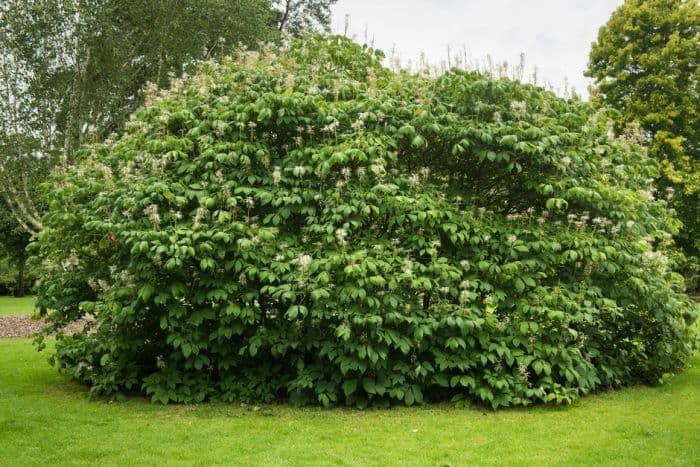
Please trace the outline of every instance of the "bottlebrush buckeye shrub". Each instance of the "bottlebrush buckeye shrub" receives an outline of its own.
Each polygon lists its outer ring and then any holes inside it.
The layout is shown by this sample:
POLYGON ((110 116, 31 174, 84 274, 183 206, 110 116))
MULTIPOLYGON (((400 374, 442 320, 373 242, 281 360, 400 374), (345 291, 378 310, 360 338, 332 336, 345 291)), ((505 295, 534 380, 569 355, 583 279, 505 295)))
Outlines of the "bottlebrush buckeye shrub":
POLYGON ((689 324, 697 310, 682 292, 682 278, 670 271, 664 251, 678 224, 650 184, 659 169, 632 141, 607 134, 605 115, 536 87, 462 71, 450 71, 436 78, 391 72, 380 65, 381 55, 340 37, 318 37, 275 53, 240 52, 233 59, 203 65, 199 75, 174 82, 171 90, 151 94, 120 137, 85 148, 79 165, 55 174, 50 190, 51 208, 36 247, 45 264, 38 299, 49 333, 88 314, 94 317, 86 332, 56 338, 56 364, 100 395, 142 390, 158 402, 289 399, 294 403, 365 405, 412 404, 439 400, 474 401, 495 407, 543 402, 569 402, 596 389, 656 380, 683 367, 691 351, 689 324))

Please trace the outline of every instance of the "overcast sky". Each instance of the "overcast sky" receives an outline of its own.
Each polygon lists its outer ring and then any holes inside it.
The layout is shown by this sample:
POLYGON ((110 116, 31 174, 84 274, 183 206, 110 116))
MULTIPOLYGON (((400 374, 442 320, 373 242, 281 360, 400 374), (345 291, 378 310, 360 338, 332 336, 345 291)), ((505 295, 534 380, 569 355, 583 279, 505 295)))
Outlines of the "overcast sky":
POLYGON ((507 61, 512 64, 518 64, 520 52, 525 54, 527 76, 537 66, 539 81, 547 80, 561 91, 566 81, 585 97, 589 80, 583 76, 591 43, 596 39, 598 30, 624 0, 339 0, 333 10, 333 30, 343 34, 346 15, 349 15, 349 35, 355 34, 358 42, 364 42, 365 29, 376 47, 388 53, 394 46, 405 65, 409 59, 416 62, 422 51, 430 63, 437 65, 446 58, 449 44, 453 55, 466 48, 470 61, 484 61, 489 53, 495 61, 507 61))

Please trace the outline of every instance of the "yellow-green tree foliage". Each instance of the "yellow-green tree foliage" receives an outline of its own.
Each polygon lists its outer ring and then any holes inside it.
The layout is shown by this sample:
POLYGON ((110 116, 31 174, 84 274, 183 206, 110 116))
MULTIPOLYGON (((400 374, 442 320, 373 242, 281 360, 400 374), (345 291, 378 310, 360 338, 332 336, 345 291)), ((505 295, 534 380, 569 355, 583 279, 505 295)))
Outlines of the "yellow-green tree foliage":
POLYGON ((650 154, 662 162, 661 187, 674 189, 674 206, 685 225, 676 240, 686 254, 698 260, 700 245, 700 135, 700 95, 698 91, 700 52, 700 4, 695 0, 627 0, 600 30, 597 41, 593 44, 587 74, 595 79, 599 94, 597 98, 605 104, 620 109, 622 122, 639 124, 648 143, 650 154))

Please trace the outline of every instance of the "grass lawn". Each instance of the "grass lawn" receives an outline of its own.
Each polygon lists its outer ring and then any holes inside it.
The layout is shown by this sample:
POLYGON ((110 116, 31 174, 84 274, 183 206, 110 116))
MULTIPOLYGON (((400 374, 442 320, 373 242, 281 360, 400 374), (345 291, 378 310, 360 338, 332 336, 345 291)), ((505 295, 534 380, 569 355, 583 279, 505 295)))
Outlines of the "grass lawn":
POLYGON ((622 465, 700 465, 700 356, 696 356, 693 368, 660 387, 637 387, 588 397, 571 407, 504 410, 456 409, 449 405, 362 411, 343 409, 296 409, 284 406, 264 406, 258 410, 233 404, 212 404, 162 407, 137 399, 121 403, 86 401, 83 389, 45 364, 45 356, 35 352, 28 339, 0 339, 0 465, 79 464, 164 464, 307 465, 538 465, 547 464, 570 465, 589 464, 622 465))
POLYGON ((27 297, 19 298, 4 296, 0 296, 0 316, 25 315, 29 315, 33 313, 34 307, 33 300, 34 302, 34 297, 29 296, 27 297))

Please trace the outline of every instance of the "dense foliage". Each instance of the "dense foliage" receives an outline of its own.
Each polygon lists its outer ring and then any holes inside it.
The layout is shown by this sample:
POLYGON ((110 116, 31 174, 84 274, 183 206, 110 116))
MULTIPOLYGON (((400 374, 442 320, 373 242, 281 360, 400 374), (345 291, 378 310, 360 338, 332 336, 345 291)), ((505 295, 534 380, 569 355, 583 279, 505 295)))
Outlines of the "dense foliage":
POLYGON ((78 167, 67 167, 53 176, 50 207, 37 247, 46 272, 38 291, 41 312, 51 324, 47 333, 88 314, 94 318, 87 333, 57 337, 57 365, 101 395, 143 390, 156 401, 261 400, 288 398, 297 403, 380 405, 451 399, 503 406, 541 402, 569 402, 595 389, 656 380, 683 367, 691 349, 690 323, 696 307, 682 292, 682 277, 670 271, 664 252, 677 225, 664 200, 654 200, 652 180, 658 173, 657 163, 631 142, 608 134, 605 113, 516 81, 488 79, 478 73, 451 71, 437 78, 391 73, 380 65, 381 54, 334 36, 301 42, 280 53, 237 53, 234 59, 203 65, 201 73, 151 97, 127 124, 125 135, 84 149, 78 167))
POLYGON ((660 161, 662 169, 661 187, 675 190, 671 204, 684 224, 676 240, 690 260, 683 269, 693 288, 700 290, 700 67, 700 4, 695 0, 627 0, 600 30, 597 41, 593 44, 587 74, 595 78, 599 102, 621 110, 619 120, 624 124, 640 125, 649 147, 650 155, 660 161))
POLYGON ((0 295, 12 294, 18 297, 24 296, 26 292, 26 264, 28 256, 26 249, 30 240, 30 236, 18 223, 7 205, 1 197, 0 199, 0 295))
POLYGON ((103 137, 120 128, 131 113, 142 103, 144 88, 148 82, 165 87, 172 78, 192 70, 197 61, 230 53, 231 49, 241 44, 254 49, 261 42, 280 40, 280 30, 287 36, 302 34, 307 30, 327 28, 330 21, 329 10, 332 0, 300 0, 279 2, 268 0, 161 0, 157 1, 113 0, 7 0, 0 3, 0 151, 0 195, 10 207, 20 226, 31 232, 38 232, 42 227, 38 219, 44 207, 36 203, 30 188, 45 165, 57 163, 60 155, 71 160, 76 149, 86 142, 103 137))

